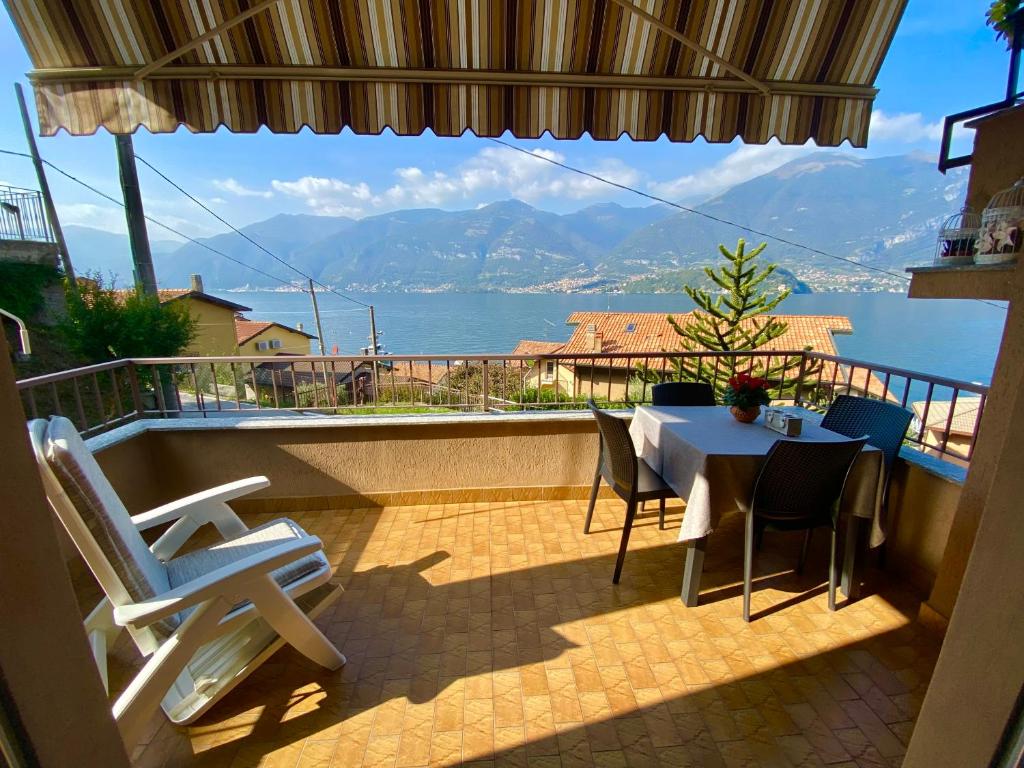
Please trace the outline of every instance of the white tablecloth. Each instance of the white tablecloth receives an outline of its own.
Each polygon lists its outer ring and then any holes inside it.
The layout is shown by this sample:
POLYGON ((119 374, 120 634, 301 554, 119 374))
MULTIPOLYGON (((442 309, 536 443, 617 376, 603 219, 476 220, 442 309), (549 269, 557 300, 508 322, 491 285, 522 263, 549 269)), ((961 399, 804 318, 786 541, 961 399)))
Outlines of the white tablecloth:
MULTIPOLYGON (((678 539, 683 541, 701 538, 713 531, 722 515, 734 511, 747 512, 757 474, 770 447, 783 436, 763 426, 763 415, 753 424, 741 424, 733 418, 726 407, 643 407, 636 410, 629 430, 639 457, 644 459, 687 504, 678 539)), ((871 545, 876 546, 885 540, 879 518, 881 481, 883 468, 881 451, 867 445, 850 473, 842 502, 841 513, 872 519, 871 545)), ((784 438, 814 441, 838 441, 849 438, 819 427, 813 414, 806 413, 801 438, 784 438)))

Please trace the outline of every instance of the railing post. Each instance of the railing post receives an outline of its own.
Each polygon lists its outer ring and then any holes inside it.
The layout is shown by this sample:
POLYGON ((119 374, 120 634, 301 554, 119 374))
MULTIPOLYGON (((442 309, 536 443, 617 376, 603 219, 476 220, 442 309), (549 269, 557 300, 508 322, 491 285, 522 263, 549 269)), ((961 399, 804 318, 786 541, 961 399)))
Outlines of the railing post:
POLYGON ((794 405, 800 405, 801 401, 804 377, 806 373, 807 359, 807 351, 803 350, 801 354, 800 361, 794 392, 794 405))
POLYGON ((143 417, 143 411, 144 411, 136 366, 133 361, 128 361, 127 365, 128 377, 133 406, 137 418, 143 417))
POLYGON ((489 409, 489 373, 488 362, 486 359, 482 361, 482 411, 486 413, 489 409))

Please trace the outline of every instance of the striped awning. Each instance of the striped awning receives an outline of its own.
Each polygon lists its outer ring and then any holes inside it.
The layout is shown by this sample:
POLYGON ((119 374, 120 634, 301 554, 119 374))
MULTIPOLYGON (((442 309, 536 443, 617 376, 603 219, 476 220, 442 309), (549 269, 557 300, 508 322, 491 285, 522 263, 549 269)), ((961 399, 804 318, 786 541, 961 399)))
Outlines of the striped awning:
POLYGON ((5 2, 35 67, 32 73, 42 134, 90 134, 101 126, 114 133, 132 132, 141 125, 153 132, 172 132, 182 125, 194 132, 268 130, 287 134, 307 127, 325 135, 348 129, 360 134, 394 133, 496 136, 508 131, 520 138, 536 138, 549 131, 555 138, 653 139, 764 142, 774 137, 787 144, 866 145, 875 80, 904 8, 905 0, 396 0, 9 0, 5 2))

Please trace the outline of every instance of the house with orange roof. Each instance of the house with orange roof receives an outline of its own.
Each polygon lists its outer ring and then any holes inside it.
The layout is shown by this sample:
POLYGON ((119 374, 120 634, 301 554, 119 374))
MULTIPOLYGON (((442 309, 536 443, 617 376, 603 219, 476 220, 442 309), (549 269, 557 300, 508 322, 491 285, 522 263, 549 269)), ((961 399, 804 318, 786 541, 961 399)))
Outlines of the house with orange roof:
MULTIPOLYGON (((157 294, 162 305, 174 302, 182 302, 186 307, 190 316, 196 321, 196 335, 192 342, 183 352, 184 356, 230 356, 238 354, 238 345, 236 337, 235 318, 239 313, 251 311, 251 308, 205 293, 201 275, 191 275, 191 287, 184 289, 160 289, 157 294)), ((132 291, 122 290, 115 293, 126 296, 132 291)))
POLYGON ((237 354, 244 356, 270 356, 284 353, 288 354, 307 355, 312 354, 311 341, 317 337, 306 333, 302 328, 301 324, 294 328, 272 321, 259 321, 237 316, 234 321, 237 349, 237 354))
POLYGON ((960 454, 965 457, 969 455, 973 438, 982 409, 982 398, 963 396, 956 399, 955 405, 949 400, 914 401, 911 406, 914 414, 913 429, 920 431, 924 445, 924 453, 936 456, 944 460, 964 466, 968 465, 967 461, 940 451, 942 447, 960 454))
MULTIPOLYGON (((560 359, 543 361, 540 372, 531 373, 530 379, 575 396, 593 396, 624 399, 639 362, 668 378, 674 372, 668 355, 649 357, 652 353, 681 351, 680 338, 669 323, 665 313, 583 311, 572 313, 566 321, 574 330, 569 340, 562 344, 524 340, 516 348, 516 354, 558 355, 560 359), (614 358, 597 357, 613 353, 627 356, 614 358)), ((837 355, 834 336, 852 334, 853 328, 849 317, 833 315, 774 315, 776 319, 787 324, 787 332, 760 349, 767 351, 797 351, 808 349, 827 355, 837 355)), ((851 371, 830 361, 823 361, 819 376, 822 385, 845 392, 892 398, 878 378, 861 370, 851 371)), ((685 324, 688 312, 673 315, 678 323, 685 324)))
MULTIPOLYGON (((575 372, 573 366, 560 364, 557 360, 541 360, 540 365, 531 365, 524 377, 527 387, 546 389, 550 389, 572 396, 575 392, 575 372)), ((566 342, 556 342, 536 340, 521 340, 513 351, 513 355, 528 355, 540 358, 545 355, 552 355, 561 353, 566 345, 566 342)))

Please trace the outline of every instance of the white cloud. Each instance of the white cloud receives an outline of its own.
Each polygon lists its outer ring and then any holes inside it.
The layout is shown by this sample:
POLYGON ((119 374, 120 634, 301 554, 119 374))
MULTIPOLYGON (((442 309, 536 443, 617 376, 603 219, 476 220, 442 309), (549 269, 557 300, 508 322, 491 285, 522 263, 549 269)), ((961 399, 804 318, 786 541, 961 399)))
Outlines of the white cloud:
POLYGON ((782 145, 773 139, 766 145, 743 145, 713 165, 690 174, 664 181, 649 182, 647 186, 652 193, 672 201, 692 201, 705 199, 738 184, 772 171, 798 157, 817 152, 829 151, 810 143, 803 145, 782 145))
POLYGON ((269 190, 259 190, 250 188, 243 185, 233 178, 230 177, 225 179, 215 179, 211 182, 214 187, 220 191, 241 197, 258 197, 268 199, 273 196, 273 192, 269 190))
MULTIPOLYGON (((273 180, 270 187, 276 192, 303 200, 306 206, 318 214, 357 216, 405 207, 443 207, 451 205, 475 205, 509 197, 532 201, 554 197, 580 200, 614 195, 615 190, 599 181, 560 169, 544 160, 565 161, 564 156, 551 150, 534 148, 531 152, 535 157, 506 148, 487 147, 449 172, 427 170, 415 166, 395 168, 396 183, 376 192, 366 182, 308 176, 293 180, 273 180)), ((606 159, 587 169, 621 184, 637 184, 640 179, 640 173, 618 160, 606 159)))
POLYGON ((120 207, 87 203, 57 203, 57 212, 62 225, 80 225, 119 234, 127 234, 127 226, 124 210, 120 207))
POLYGON ((366 182, 349 183, 339 179, 309 176, 305 176, 293 181, 272 180, 271 186, 274 191, 292 197, 302 199, 306 205, 319 215, 343 216, 358 217, 366 214, 367 207, 379 204, 379 198, 375 198, 366 182))
POLYGON ((888 114, 880 109, 874 109, 871 116, 869 132, 869 139, 878 140, 894 140, 909 143, 913 143, 926 140, 935 141, 941 139, 942 131, 942 122, 926 123, 921 113, 904 113, 888 114))

